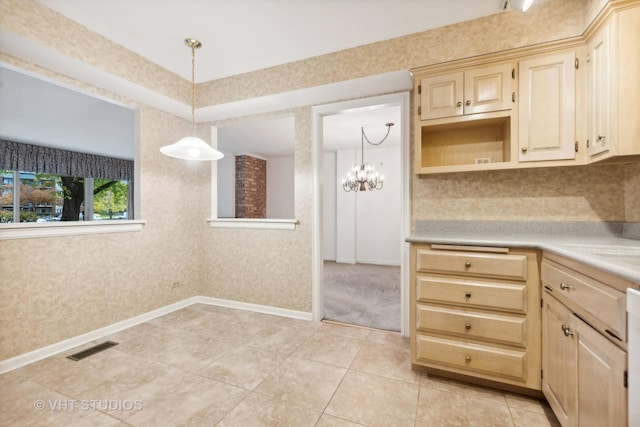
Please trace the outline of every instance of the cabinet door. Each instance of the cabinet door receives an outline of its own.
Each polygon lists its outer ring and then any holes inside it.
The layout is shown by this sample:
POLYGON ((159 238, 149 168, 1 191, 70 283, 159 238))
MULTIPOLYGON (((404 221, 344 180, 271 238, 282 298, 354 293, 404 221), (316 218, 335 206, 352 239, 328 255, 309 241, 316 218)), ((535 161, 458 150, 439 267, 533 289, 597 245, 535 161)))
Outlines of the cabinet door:
POLYGON ((552 297, 545 295, 542 317, 542 345, 543 349, 542 362, 543 375, 542 384, 542 391, 563 427, 571 426, 576 415, 577 400, 575 383, 577 374, 575 365, 576 355, 576 337, 570 326, 571 314, 568 309, 552 297))
POLYGON ((463 72, 449 74, 424 78, 420 81, 421 89, 420 95, 421 111, 421 120, 455 116, 463 114, 463 72))
POLYGON ((595 36, 588 45, 588 71, 589 77, 588 98, 589 120, 589 140, 587 152, 590 156, 610 150, 611 128, 611 83, 611 69, 612 65, 610 35, 613 22, 608 22, 595 36))
POLYGON ((513 105, 512 95, 513 93, 513 70, 511 63, 483 67, 464 72, 464 114, 471 114, 512 109, 513 105))
POLYGON ((575 159, 575 119, 576 111, 575 52, 564 53, 520 61, 519 67, 519 162, 575 159))
POLYGON ((624 386, 624 372, 626 368, 626 353, 609 341, 588 325, 577 318, 575 324, 577 337, 578 385, 578 416, 577 423, 580 427, 619 426, 627 426, 627 390, 624 386))

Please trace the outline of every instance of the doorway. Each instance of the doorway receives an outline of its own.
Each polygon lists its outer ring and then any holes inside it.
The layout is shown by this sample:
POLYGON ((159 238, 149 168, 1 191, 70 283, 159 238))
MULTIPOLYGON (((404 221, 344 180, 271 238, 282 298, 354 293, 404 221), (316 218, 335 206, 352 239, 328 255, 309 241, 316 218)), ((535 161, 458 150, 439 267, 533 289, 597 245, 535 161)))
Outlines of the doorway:
POLYGON ((313 312, 315 321, 325 319, 363 326, 399 331, 405 336, 408 329, 408 244, 403 241, 409 233, 408 181, 409 95, 405 92, 316 107, 313 113, 314 175, 315 179, 314 194, 313 257, 313 312), (365 130, 366 138, 374 144, 385 138, 387 122, 394 122, 387 139, 377 147, 364 142, 364 162, 370 164, 385 177, 382 189, 362 192, 344 191, 341 180, 353 165, 361 162, 361 127, 365 130))

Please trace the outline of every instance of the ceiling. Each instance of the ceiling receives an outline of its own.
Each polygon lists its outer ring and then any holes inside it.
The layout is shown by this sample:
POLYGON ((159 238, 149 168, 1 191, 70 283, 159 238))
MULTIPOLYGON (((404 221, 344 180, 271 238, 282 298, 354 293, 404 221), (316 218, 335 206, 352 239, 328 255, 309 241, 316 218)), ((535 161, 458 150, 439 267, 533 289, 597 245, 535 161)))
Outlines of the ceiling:
MULTIPOLYGON (((336 114, 323 117, 323 152, 329 152, 350 149, 359 149, 361 145, 361 128, 363 128, 368 139, 373 143, 377 143, 385 137, 387 130, 386 123, 394 123, 390 130, 388 137, 380 147, 399 146, 401 141, 400 123, 401 115, 401 108, 396 105, 376 105, 351 110, 336 114)), ((218 128, 218 149, 227 155, 243 153, 249 153, 265 157, 285 157, 294 155, 294 143, 295 133, 293 116, 284 116, 259 120, 253 120, 218 128)), ((365 141, 365 150, 376 149, 365 141)))
MULTIPOLYGON (((36 0, 44 5, 186 79, 191 80, 191 51, 183 43, 186 37, 199 39, 204 46, 196 52, 195 82, 203 82, 258 70, 468 20, 501 12, 506 8, 517 8, 523 0, 126 0, 36 0)), ((400 145, 400 107, 373 106, 323 118, 324 152, 360 147, 360 128, 364 127, 372 142, 384 136, 387 122, 396 122, 384 146, 400 145)), ((221 131, 219 141, 227 152, 249 152, 267 157, 287 155, 293 140, 293 119, 289 117, 244 123, 221 131)), ((197 122, 223 117, 214 111, 218 106, 200 108, 196 113, 197 122)), ((242 104, 246 114, 247 108, 254 108, 253 114, 264 110, 260 103, 274 105, 272 99, 259 100, 256 108, 242 104)), ((167 110, 186 118, 187 105, 167 110)), ((313 102, 323 103, 319 98, 313 102)))
POLYGON ((186 37, 196 38, 204 44, 196 53, 196 82, 208 81, 287 63, 380 41, 501 12, 505 0, 90 0, 37 0, 46 6, 188 80, 191 80, 191 51, 182 43, 186 37))

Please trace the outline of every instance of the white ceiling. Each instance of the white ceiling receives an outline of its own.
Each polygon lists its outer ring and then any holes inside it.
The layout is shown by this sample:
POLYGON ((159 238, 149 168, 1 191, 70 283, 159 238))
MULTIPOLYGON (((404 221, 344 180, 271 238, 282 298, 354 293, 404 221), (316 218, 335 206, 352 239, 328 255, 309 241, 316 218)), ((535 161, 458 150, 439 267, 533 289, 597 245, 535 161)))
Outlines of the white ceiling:
POLYGON ((202 41, 203 47, 196 52, 196 83, 253 71, 443 26, 501 12, 504 0, 89 0, 37 0, 42 4, 112 40, 186 79, 191 80, 191 52, 182 41, 188 36, 202 41))
MULTIPOLYGON (((46 6, 188 80, 191 80, 191 52, 182 41, 188 36, 203 42, 203 47, 197 51, 195 65, 196 82, 203 82, 266 68, 489 15, 502 12, 506 0, 90 0, 36 0, 46 6)), ((396 122, 384 146, 400 145, 400 107, 376 106, 324 117, 324 152, 360 146, 360 128, 364 127, 371 140, 376 141, 385 135, 387 122, 396 122)), ((222 130, 220 142, 229 146, 222 151, 249 152, 267 157, 286 155, 293 139, 292 117, 252 122, 222 130)), ((227 112, 217 112, 218 105, 196 111, 196 122, 231 116, 227 112)), ((245 100, 239 108, 245 110, 242 115, 264 111, 260 103, 275 105, 272 99, 257 99, 255 107, 252 100, 245 100)), ((168 106, 167 110, 186 118, 187 106, 168 106)), ((508 0, 514 10, 523 0, 508 0)), ((352 96, 367 96, 368 87, 352 96)), ((395 76, 380 75, 379 79, 399 79, 395 76)), ((236 105, 223 105, 223 109, 233 110, 236 105)), ((322 94, 314 101, 322 104, 322 94)), ((84 72, 93 77, 96 72, 84 72)), ((307 93, 306 101, 314 97, 307 93)), ((13 42, 18 46, 21 41, 17 39, 13 42)), ((372 86, 368 80, 363 86, 372 86)), ((349 87, 356 87, 353 80, 349 87)), ((17 52, 28 50, 15 48, 17 52)))
MULTIPOLYGON (((323 151, 329 152, 347 149, 359 149, 361 145, 361 128, 363 128, 368 139, 373 143, 377 143, 385 137, 387 130, 386 123, 394 123, 389 132, 388 136, 381 147, 399 146, 401 141, 400 122, 401 112, 399 106, 380 105, 355 109, 336 114, 323 117, 323 151)), ((218 149, 227 155, 243 153, 249 153, 265 157, 285 157, 294 155, 295 125, 293 115, 259 120, 254 120, 218 128, 218 149)), ((365 150, 376 149, 365 141, 365 150)))

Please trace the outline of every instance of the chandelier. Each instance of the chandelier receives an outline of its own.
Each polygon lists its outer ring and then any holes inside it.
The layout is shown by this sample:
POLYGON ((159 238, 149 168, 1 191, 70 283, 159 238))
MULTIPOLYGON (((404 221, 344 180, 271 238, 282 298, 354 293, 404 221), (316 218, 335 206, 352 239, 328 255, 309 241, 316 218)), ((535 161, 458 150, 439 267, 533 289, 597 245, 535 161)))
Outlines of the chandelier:
MULTIPOLYGON (((195 136, 187 136, 172 144, 160 148, 161 152, 168 156, 181 159, 205 161, 217 160, 223 157, 222 153, 212 147, 201 139, 195 136)), ((192 101, 191 109, 192 127, 192 134, 195 134, 195 50, 203 47, 200 41, 188 37, 184 42, 187 46, 191 48, 192 54, 192 77, 191 81, 192 85, 191 89, 192 101)))
POLYGON ((346 178, 342 180, 342 184, 344 191, 348 192, 352 191, 356 192, 369 190, 370 191, 383 189, 384 178, 376 172, 372 165, 364 162, 364 143, 365 139, 370 145, 380 145, 386 140, 389 135, 391 127, 395 123, 386 123, 387 128, 387 132, 383 139, 375 144, 371 142, 366 135, 363 127, 361 127, 361 163, 353 166, 346 178))

